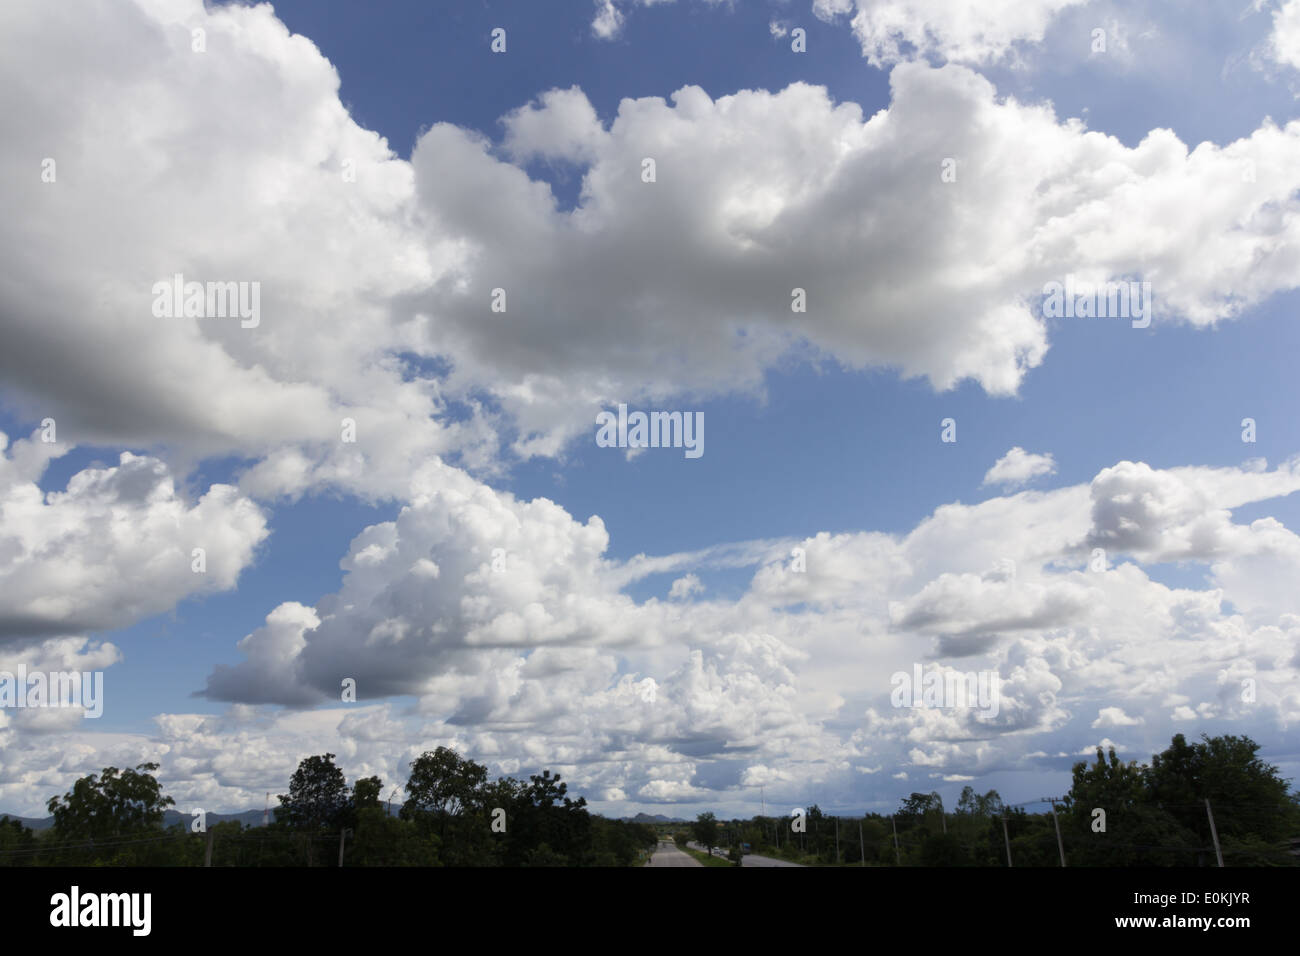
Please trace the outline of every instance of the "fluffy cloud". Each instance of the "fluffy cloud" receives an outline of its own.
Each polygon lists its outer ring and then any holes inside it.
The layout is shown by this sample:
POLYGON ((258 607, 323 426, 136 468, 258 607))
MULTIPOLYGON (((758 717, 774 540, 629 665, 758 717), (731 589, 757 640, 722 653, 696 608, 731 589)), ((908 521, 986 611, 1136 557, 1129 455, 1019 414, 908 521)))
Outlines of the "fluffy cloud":
POLYGON ((6 146, 0 150, 0 171, 15 187, 6 199, 10 215, 0 233, 0 309, 6 346, 0 353, 0 374, 12 406, 36 419, 54 416, 65 441, 169 449, 185 466, 203 456, 232 453, 263 461, 252 485, 261 494, 297 493, 316 483, 391 494, 411 461, 449 448, 451 435, 474 431, 475 425, 437 425, 441 402, 435 379, 412 380, 398 357, 414 327, 393 317, 392 298, 429 285, 451 248, 416 240, 408 222, 414 177, 380 137, 355 125, 338 97, 339 75, 308 40, 291 34, 266 5, 205 7, 201 0, 145 0, 112 8, 87 1, 51 11, 39 3, 8 4, 2 14, 0 80, 8 92, 6 146), (153 285, 179 274, 187 281, 259 282, 260 323, 245 329, 238 318, 155 317, 153 285), (80 52, 76 68, 40 80, 53 38, 80 52), (358 422, 357 443, 340 443, 342 418, 358 422), (192 50, 191 28, 206 30, 206 53, 192 50), (53 162, 54 181, 42 181, 45 159, 53 162), (108 49, 132 51, 128 57, 99 55, 108 49))
POLYGON ((1249 502, 1289 494, 1300 489, 1300 466, 1293 461, 1271 472, 1236 469, 1175 469, 1160 471, 1140 462, 1122 462, 1100 472, 1091 484, 1092 526, 1087 545, 1137 557, 1146 562, 1243 558, 1264 550, 1288 552, 1294 560, 1299 542, 1292 533, 1268 518, 1244 526, 1231 521, 1231 510, 1249 502))
POLYGON ((1095 729, 1102 728, 1107 729, 1119 727, 1134 726, 1142 723, 1141 719, 1128 717, 1122 708, 1116 707, 1104 707, 1098 713, 1098 717, 1090 726, 1095 729))
MULTIPOLYGON (((609 813, 651 801, 725 803, 761 783, 772 800, 803 801, 809 781, 847 795, 883 766, 948 777, 1069 764, 1058 752, 1090 752, 1093 729, 1171 733, 1192 720, 1237 720, 1250 727, 1285 726, 1300 718, 1295 641, 1300 638, 1300 618, 1281 597, 1241 614, 1234 566, 1257 552, 1249 536, 1226 535, 1214 555, 1180 552, 1209 564, 1212 582, 1205 590, 1169 588, 1130 563, 1089 571, 1085 546, 1095 537, 1095 501, 1127 497, 1114 475, 1146 476, 1151 508, 1184 520, 1288 493, 1294 469, 1153 469, 1121 462, 1085 485, 942 507, 906 535, 821 535, 803 542, 807 570, 793 572, 786 543, 766 544, 749 590, 736 601, 634 602, 620 591, 630 571, 605 557, 608 536, 596 520, 580 525, 549 501, 522 502, 439 465, 416 477, 424 492, 395 521, 366 529, 350 548, 343 587, 312 607, 284 604, 240 644, 246 663, 214 671, 205 694, 235 703, 227 718, 165 718, 169 726, 220 726, 258 712, 256 736, 289 736, 308 749, 332 720, 353 764, 400 782, 409 757, 438 743, 459 746, 502 774, 556 767, 583 792, 607 795, 609 813), (890 707, 891 675, 917 666, 954 676, 987 671, 999 675, 997 713, 967 708, 890 707), (338 706, 339 683, 349 675, 358 681, 359 704, 338 706), (335 707, 270 714, 248 706, 275 702, 299 708, 332 701, 335 707), (415 695, 415 712, 390 713, 384 697, 415 695), (1054 741, 1034 755, 1021 742, 1025 734, 1054 741), (1241 691, 1246 678, 1258 686, 1248 703, 1241 691), (493 548, 502 548, 503 570, 493 571, 493 548)), ((179 763, 186 787, 231 793, 258 790, 249 766, 218 772, 216 784, 190 775, 211 762, 179 763)), ((295 745, 282 740, 266 746, 265 786, 295 745)), ((170 741, 172 762, 198 744, 170 741)), ((17 748, 50 746, 48 733, 17 748)), ((661 566, 641 561, 632 576, 661 566)))
POLYGON ((892 103, 867 121, 855 104, 833 104, 822 89, 797 83, 779 92, 745 91, 713 100, 697 87, 682 88, 670 99, 625 100, 606 130, 577 90, 554 91, 505 119, 509 154, 569 161, 586 167, 578 206, 563 212, 546 186, 492 153, 490 143, 444 123, 427 132, 412 155, 419 203, 438 234, 459 234, 474 251, 456 284, 441 285, 429 305, 460 361, 449 386, 507 373, 511 385, 493 391, 518 424, 520 453, 554 453, 607 402, 757 387, 765 367, 793 347, 831 356, 850 369, 888 363, 943 390, 971 378, 993 394, 1011 394, 1048 351, 1048 329, 1038 310, 1045 284, 1072 276, 1081 283, 1137 274, 1152 284, 1159 320, 1211 325, 1295 284, 1300 251, 1290 210, 1300 178, 1300 124, 1268 126, 1226 147, 1205 143, 1190 152, 1172 133, 1158 129, 1133 148, 1039 107, 999 98, 991 84, 965 68, 901 64, 891 73, 892 103), (1195 227, 1173 232, 1163 226, 1175 209, 1195 227), (807 291, 807 313, 791 312, 793 289, 807 291), (496 287, 509 295, 505 313, 488 309, 496 287), (641 180, 645 158, 655 160, 656 182, 641 180), (955 162, 956 182, 941 179, 945 159, 955 162), (1248 160, 1260 171, 1253 182, 1241 174, 1248 160), (1207 197, 1189 208, 1185 195, 1207 197))
POLYGON ((1273 13, 1273 29, 1270 39, 1270 52, 1277 62, 1300 69, 1300 0, 1285 0, 1273 13))
MULTIPOLYGON (((181 471, 203 456, 234 454, 250 462, 243 489, 264 499, 332 486, 367 496, 404 497, 409 473, 430 457, 460 455, 468 467, 492 469, 503 432, 519 454, 555 454, 609 402, 753 389, 782 354, 833 355, 848 368, 888 365, 945 389, 969 378, 993 394, 1010 394, 1047 353, 1049 331, 1036 308, 1046 281, 1140 275, 1153 283, 1160 318, 1212 324, 1296 284, 1300 125, 1262 127, 1246 140, 1188 150, 1170 131, 1156 130, 1134 148, 1007 97, 969 69, 902 63, 891 73, 891 105, 871 117, 807 84, 717 98, 687 86, 671 97, 625 100, 607 128, 579 90, 553 91, 507 115, 501 150, 469 131, 438 122, 422 136, 408 164, 346 114, 335 70, 306 39, 291 35, 266 5, 205 7, 197 0, 143 0, 110 14, 99 5, 63 6, 54 26, 39 3, 6 7, 0 80, 17 102, 0 169, 12 184, 0 271, 6 347, 0 359, 8 399, 34 420, 53 413, 70 441, 168 449, 181 471), (255 329, 221 318, 156 318, 150 308, 154 283, 180 273, 189 281, 259 281, 262 319, 255 329), (519 164, 540 157, 585 168, 578 207, 562 211, 546 182, 530 179, 519 164), (49 36, 84 50, 132 49, 131 60, 85 55, 76 70, 35 82, 49 36), (207 30, 207 52, 192 51, 193 26, 207 30), (794 288, 807 291, 807 313, 791 312, 794 288), (340 441, 343 418, 356 421, 357 442, 340 441), (508 293, 506 312, 490 310, 495 288, 508 293), (655 183, 641 181, 645 157, 657 161, 655 183), (41 181, 42 159, 56 161, 56 181, 41 181), (955 161, 956 182, 940 179, 944 160, 955 161), (469 414, 448 415, 451 399, 466 401, 469 414), (1163 228, 1175 212, 1186 228, 1163 228)), ((895 8, 856 5, 858 19, 895 8)))
POLYGON ((625 18, 615 5, 614 0, 596 0, 597 11, 592 23, 592 31, 594 35, 602 39, 610 39, 617 35, 625 18))
POLYGON ((983 485, 997 484, 1006 487, 1018 487, 1037 477, 1054 474, 1056 467, 1052 454, 1041 455, 1029 453, 1018 446, 1010 450, 992 466, 983 479, 983 485))
MULTIPOLYGON (((231 705, 223 714, 161 714, 153 736, 0 721, 0 800, 30 810, 81 773, 163 757, 177 798, 223 808, 257 805, 305 753, 339 752, 350 772, 400 780, 413 754, 445 743, 510 774, 547 765, 607 800, 747 800, 754 782, 798 806, 815 783, 832 799, 886 766, 896 779, 950 779, 1059 764, 1092 740, 1091 715, 1118 733, 1164 733, 1173 719, 1285 727, 1297 720, 1297 537, 1273 517, 1238 524, 1232 509, 1294 491, 1298 468, 1168 469, 1121 461, 1087 484, 939 507, 907 534, 842 533, 616 562, 600 517, 581 522, 553 503, 498 493, 443 459, 491 468, 500 431, 524 454, 554 454, 608 402, 754 388, 782 355, 833 356, 848 368, 888 365, 944 389, 971 379, 993 394, 1011 394, 1047 354, 1049 328, 1036 309, 1045 281, 1139 275, 1154 284, 1159 318, 1209 326, 1295 285, 1300 271, 1300 124, 1264 126, 1239 142, 1188 147, 1162 129, 1132 147, 999 93, 969 68, 904 62, 891 72, 891 104, 871 117, 809 85, 711 98, 698 88, 624 102, 606 125, 579 89, 551 91, 507 115, 500 145, 445 123, 426 131, 408 164, 346 115, 330 63, 261 7, 205 7, 197 0, 143 0, 120 8, 8 4, 0 15, 0 72, 11 128, 0 154, 10 202, 0 236, 0 370, 8 397, 33 420, 56 414, 62 439, 151 449, 81 473, 51 496, 37 485, 54 448, 18 441, 0 462, 0 627, 42 659, 116 660, 77 634, 159 613, 190 594, 232 586, 266 534, 261 500, 331 487, 404 501, 399 517, 361 531, 345 556, 342 588, 311 605, 285 600, 239 643, 242 662, 213 669, 204 695, 231 705), (1002 678, 999 714, 889 706, 890 674, 919 665, 948 672, 995 670, 1002 678), (152 283, 179 272, 192 279, 261 281, 262 322, 153 316, 152 283), (215 453, 248 461, 239 489, 217 484, 194 502, 175 492, 172 475, 215 453), (524 168, 535 159, 584 169, 578 204, 567 210, 524 168), (751 585, 737 600, 701 599, 698 570, 754 566, 751 585), (1143 569, 1169 560, 1204 564, 1206 588, 1169 588, 1143 569), (626 585, 656 571, 677 575, 668 600, 629 598, 626 585), (44 71, 50 36, 83 54, 77 71, 44 71), (357 679, 360 703, 339 706, 340 681, 357 679), (193 546, 207 549, 207 575, 189 571, 193 546), (1089 548, 1107 548, 1106 570, 1087 569, 1089 548), (807 290, 808 312, 791 312, 791 289, 807 290), (207 53, 192 51, 190 29, 207 29, 207 53), (357 442, 340 441, 342 418, 357 422, 357 442), (57 181, 41 182, 44 155, 57 161, 57 181), (508 310, 490 311, 493 289, 507 290, 508 310), (449 400, 466 400, 470 413, 449 421, 449 400)), ((825 3, 822 13, 849 15, 881 63, 908 53, 981 63, 1037 36, 1060 4, 989 8, 932 29, 927 4, 825 3)), ((613 34, 620 7, 597 5, 613 34)))
MULTIPOLYGON (((1065 9, 1086 4, 1086 0, 912 0, 811 0, 811 13, 825 22, 838 22, 846 19, 870 64, 884 68, 907 59, 918 57, 975 64, 997 61, 1015 52, 1019 46, 1040 42, 1049 24, 1065 9)), ((624 25, 624 9, 674 2, 670 0, 595 0, 596 11, 591 27, 593 35, 603 40, 617 36, 624 25)), ((783 37, 796 21, 772 21, 769 26, 772 36, 783 37)), ((707 0, 713 6, 730 0, 707 0)))
POLYGON ((117 466, 85 469, 70 478, 66 490, 44 494, 37 483, 50 458, 65 450, 35 438, 19 441, 7 452, 8 438, 0 432, 0 639, 25 639, 124 626, 169 609, 188 596, 231 589, 267 535, 266 518, 256 504, 229 485, 214 485, 196 501, 188 502, 177 491, 168 467, 158 459, 122 452, 117 466), (204 565, 196 572, 195 548, 202 548, 204 565))
POLYGON ((967 0, 954 3, 949 0, 813 0, 813 11, 819 18, 830 21, 846 15, 866 58, 873 66, 884 67, 913 56, 976 64, 996 61, 1013 52, 1018 45, 1041 42, 1048 25, 1063 9, 1084 4, 1088 0, 967 0))

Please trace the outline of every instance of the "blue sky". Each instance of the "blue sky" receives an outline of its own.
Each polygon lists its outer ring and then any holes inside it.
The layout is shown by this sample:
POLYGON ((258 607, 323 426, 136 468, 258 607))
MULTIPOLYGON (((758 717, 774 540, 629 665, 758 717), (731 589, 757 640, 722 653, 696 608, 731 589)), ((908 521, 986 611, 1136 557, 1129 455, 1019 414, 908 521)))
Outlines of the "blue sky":
MULTIPOLYGON (((235 811, 282 784, 302 756, 331 750, 349 774, 402 782, 410 757, 444 743, 516 776, 555 766, 603 812, 756 813, 756 797, 843 810, 890 808, 914 790, 998 789, 1012 803, 1068 790, 1070 765, 1104 741, 1143 761, 1175 733, 1247 733, 1293 775, 1300 612, 1289 574, 1300 567, 1295 373, 1300 126, 1294 127, 1300 36, 1298 0, 1248 13, 1174 4, 1032 3, 1003 20, 927 21, 928 3, 902 3, 915 19, 882 29, 868 0, 616 3, 618 30, 599 28, 602 4, 286 2, 267 7, 142 0, 117 17, 82 11, 62 49, 92 50, 98 28, 140 52, 133 68, 88 57, 2 151, 15 170, 58 159, 57 182, 25 175, 17 216, 40 226, 7 235, 0 429, 7 437, 0 496, 0 667, 105 669, 105 716, 15 713, 0 724, 0 809, 29 814, 91 768, 158 756, 177 801, 235 811), (201 315, 162 326, 140 306, 154 277, 175 274, 262 282, 264 323, 254 330, 201 315), (889 674, 914 664, 1002 674, 1007 704, 992 724, 961 708, 922 713, 889 707, 889 674), (1040 289, 1069 273, 1151 280, 1156 320, 1044 318, 1040 289), (705 454, 598 447, 592 415, 617 406, 704 414, 705 454), (786 288, 807 284, 809 312, 790 313, 786 288), (337 701, 342 676, 359 679, 358 703, 337 701), (497 285, 512 295, 504 316, 485 307, 497 285), (190 573, 190 548, 202 540, 210 568, 190 573), (637 181, 646 153, 657 156, 659 181, 637 181), (1107 569, 1088 571, 1088 551, 1104 543, 1107 569), (337 437, 343 416, 358 422, 358 444, 337 437), (939 178, 949 152, 959 158, 956 184, 939 178), (791 548, 807 552, 808 571, 789 571, 791 548), (59 441, 40 441, 45 417, 58 420, 59 441), (1005 557, 1019 569, 1010 583, 992 570, 1005 557), (507 29, 506 53, 489 50, 495 27, 507 29), (792 29, 807 30, 807 53, 791 51, 792 29), (99 112, 75 106, 102 87, 99 112)), ((28 8, 9 13, 10 42, 48 48, 55 32, 28 8)), ((7 79, 40 101, 26 56, 13 56, 7 79)))

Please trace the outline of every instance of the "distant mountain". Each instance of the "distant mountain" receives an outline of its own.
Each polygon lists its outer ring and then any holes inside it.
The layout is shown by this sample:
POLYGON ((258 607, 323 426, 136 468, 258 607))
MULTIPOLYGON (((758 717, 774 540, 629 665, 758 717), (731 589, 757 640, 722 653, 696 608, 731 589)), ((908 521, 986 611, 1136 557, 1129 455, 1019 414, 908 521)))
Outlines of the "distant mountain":
MULTIPOLYGON (((236 820, 245 826, 262 826, 263 810, 250 810, 239 813, 230 814, 208 813, 205 821, 209 826, 222 822, 236 820)), ((34 831, 49 830, 55 819, 51 816, 40 818, 28 818, 13 814, 0 813, 0 818, 7 817, 16 820, 34 831)), ((170 827, 179 823, 187 824, 194 818, 189 815, 184 815, 174 810, 165 810, 163 821, 164 827, 170 827)))
POLYGON ((27 828, 34 830, 44 830, 49 828, 53 823, 53 817, 37 818, 28 818, 12 814, 8 814, 0 813, 0 819, 6 818, 18 821, 27 828))
POLYGON ((672 818, 661 815, 650 815, 643 813, 638 813, 635 817, 629 818, 622 818, 623 820, 636 823, 651 824, 684 823, 688 821, 672 818))

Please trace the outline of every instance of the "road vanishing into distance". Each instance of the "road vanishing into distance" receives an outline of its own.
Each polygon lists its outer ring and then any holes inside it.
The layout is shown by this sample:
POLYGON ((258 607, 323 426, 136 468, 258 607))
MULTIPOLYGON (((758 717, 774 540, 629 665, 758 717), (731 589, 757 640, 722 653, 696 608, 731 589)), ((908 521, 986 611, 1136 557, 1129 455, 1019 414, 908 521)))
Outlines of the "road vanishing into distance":
POLYGON ((646 865, 652 867, 667 867, 688 866, 700 867, 704 865, 686 853, 670 842, 660 842, 646 865))
MULTIPOLYGON (((660 842, 646 866, 704 866, 699 862, 670 842, 660 842)), ((803 865, 752 854, 746 854, 743 858, 742 867, 799 867, 803 865)), ((704 847, 694 843, 689 843, 690 848, 705 852, 704 847)), ((725 852, 715 849, 714 855, 725 858, 725 852)))

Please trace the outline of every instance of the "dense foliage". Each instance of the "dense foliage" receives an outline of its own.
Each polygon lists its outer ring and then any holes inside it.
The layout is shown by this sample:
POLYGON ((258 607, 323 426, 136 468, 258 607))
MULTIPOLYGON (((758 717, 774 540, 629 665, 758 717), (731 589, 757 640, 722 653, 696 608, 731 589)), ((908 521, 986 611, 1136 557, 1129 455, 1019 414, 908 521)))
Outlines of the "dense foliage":
POLYGON ((162 794, 153 763, 120 773, 115 767, 78 780, 69 794, 49 800, 54 825, 38 834, 12 819, 0 818, 0 865, 204 865, 209 851, 214 866, 314 866, 339 864, 355 866, 627 866, 643 862, 658 839, 649 825, 607 819, 588 812, 585 798, 570 796, 567 784, 547 769, 524 782, 508 777, 490 781, 486 768, 441 747, 414 760, 405 790, 408 799, 395 816, 381 803, 382 781, 377 777, 360 778, 349 788, 331 753, 302 759, 268 826, 246 827, 235 821, 218 822, 197 833, 183 822, 164 829, 164 810, 175 802, 162 794))
POLYGON ((727 848, 734 860, 739 849, 817 865, 1006 866, 1009 851, 1014 866, 1059 866, 1062 850, 1069 865, 1215 865, 1211 812, 1225 865, 1297 865, 1300 842, 1300 800, 1274 767, 1258 759, 1258 745, 1246 737, 1206 737, 1191 745, 1179 734, 1148 766, 1097 751, 1095 763, 1075 763, 1071 791, 1046 812, 1029 813, 1022 807, 1006 806, 996 791, 979 794, 967 785, 951 812, 936 793, 911 793, 892 815, 832 817, 813 804, 797 822, 792 816, 723 821, 706 811, 690 823, 648 824, 608 819, 589 813, 584 798, 570 796, 567 784, 547 769, 522 781, 509 777, 490 780, 486 768, 442 746, 412 761, 405 802, 396 815, 381 801, 383 782, 377 777, 360 778, 349 788, 331 753, 302 759, 269 826, 247 827, 235 821, 216 822, 198 834, 183 822, 164 829, 165 808, 174 805, 153 775, 156 763, 122 771, 112 767, 77 781, 71 791, 48 802, 54 825, 38 833, 9 818, 0 818, 0 865, 203 865, 210 852, 213 866, 336 866, 361 866, 627 866, 642 863, 659 838, 727 848))

